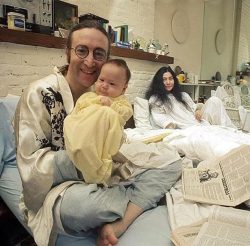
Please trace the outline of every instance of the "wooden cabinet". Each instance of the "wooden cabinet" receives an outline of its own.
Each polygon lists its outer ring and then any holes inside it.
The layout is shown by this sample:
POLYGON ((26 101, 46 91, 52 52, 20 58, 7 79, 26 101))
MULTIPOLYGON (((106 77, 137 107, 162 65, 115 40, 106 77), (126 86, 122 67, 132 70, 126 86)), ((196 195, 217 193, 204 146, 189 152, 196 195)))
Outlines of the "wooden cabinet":
POLYGON ((221 84, 219 83, 204 83, 195 84, 185 83, 181 83, 180 86, 181 86, 181 90, 188 93, 194 101, 198 102, 199 97, 204 96, 206 96, 207 100, 211 95, 211 90, 216 90, 216 88, 221 84))

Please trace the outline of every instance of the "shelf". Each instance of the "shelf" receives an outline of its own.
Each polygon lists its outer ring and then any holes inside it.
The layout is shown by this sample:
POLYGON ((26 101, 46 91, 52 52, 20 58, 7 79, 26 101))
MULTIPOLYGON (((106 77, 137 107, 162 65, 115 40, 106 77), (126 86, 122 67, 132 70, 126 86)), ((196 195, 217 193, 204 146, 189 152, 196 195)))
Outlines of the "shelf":
MULTIPOLYGON (((0 27, 0 42, 7 42, 26 45, 39 46, 50 48, 54 48, 61 49, 65 48, 66 39, 62 38, 39 33, 27 32, 12 30, 0 27)), ((158 55, 142 51, 135 50, 123 48, 112 46, 111 49, 111 55, 116 56, 135 59, 144 60, 169 64, 174 64, 174 58, 168 56, 158 55)))
POLYGON ((210 86, 215 87, 220 86, 220 83, 214 83, 206 84, 200 83, 197 85, 202 86, 210 86))
POLYGON ((119 56, 128 58, 132 58, 142 60, 146 60, 156 62, 164 63, 169 64, 173 64, 174 62, 174 58, 172 57, 160 55, 158 55, 151 53, 145 52, 143 51, 130 49, 117 47, 115 46, 111 46, 111 55, 115 56, 119 56))
POLYGON ((216 89, 216 87, 220 86, 220 83, 208 82, 210 83, 200 83, 196 84, 192 83, 180 83, 180 86, 185 86, 181 88, 183 89, 182 90, 190 94, 191 92, 191 97, 194 101, 198 101, 201 95, 206 95, 207 98, 209 98, 211 94, 211 90, 216 89))
POLYGON ((198 84, 190 83, 179 83, 179 85, 190 86, 198 86, 198 84))
POLYGON ((50 48, 54 48, 63 49, 65 46, 65 39, 48 35, 44 34, 29 32, 20 31, 5 29, 7 28, 1 28, 0 26, 0 42, 7 42, 26 45, 40 46, 50 48))
POLYGON ((181 87, 182 85, 187 86, 211 86, 215 87, 216 86, 220 86, 220 83, 200 83, 196 84, 192 83, 180 83, 181 87))
POLYGON ((250 72, 244 71, 236 71, 236 75, 250 76, 250 72))

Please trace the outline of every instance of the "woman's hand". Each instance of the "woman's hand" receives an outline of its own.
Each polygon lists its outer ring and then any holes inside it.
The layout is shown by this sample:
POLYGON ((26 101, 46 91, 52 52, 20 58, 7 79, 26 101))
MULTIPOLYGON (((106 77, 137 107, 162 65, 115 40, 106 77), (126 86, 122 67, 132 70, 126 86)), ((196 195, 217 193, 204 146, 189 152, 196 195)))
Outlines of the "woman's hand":
POLYGON ((201 110, 196 110, 195 113, 195 118, 200 122, 202 118, 202 114, 201 110))

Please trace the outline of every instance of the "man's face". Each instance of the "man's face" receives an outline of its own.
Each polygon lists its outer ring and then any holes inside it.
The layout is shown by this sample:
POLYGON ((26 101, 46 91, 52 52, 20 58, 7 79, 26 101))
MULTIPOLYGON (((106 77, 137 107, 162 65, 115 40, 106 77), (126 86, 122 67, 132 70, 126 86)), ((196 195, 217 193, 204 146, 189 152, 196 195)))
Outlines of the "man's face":
POLYGON ((83 92, 91 86, 97 79, 99 75, 102 66, 106 60, 100 61, 96 60, 93 55, 93 51, 97 49, 104 50, 107 54, 108 50, 108 40, 106 36, 98 30, 91 28, 83 28, 85 29, 78 30, 73 33, 72 36, 71 48, 74 48, 80 45, 87 47, 90 53, 83 59, 77 56, 74 49, 68 49, 67 53, 69 64, 68 72, 67 73, 66 78, 68 82, 73 93, 83 92))

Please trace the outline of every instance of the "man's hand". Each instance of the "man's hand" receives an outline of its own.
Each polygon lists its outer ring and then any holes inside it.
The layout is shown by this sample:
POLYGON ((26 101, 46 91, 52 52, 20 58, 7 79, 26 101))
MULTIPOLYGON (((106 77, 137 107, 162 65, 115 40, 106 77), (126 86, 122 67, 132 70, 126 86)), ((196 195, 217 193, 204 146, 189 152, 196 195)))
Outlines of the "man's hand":
POLYGON ((102 96, 101 95, 100 100, 101 105, 106 106, 111 106, 112 102, 107 96, 102 96))
POLYGON ((196 110, 195 113, 195 118, 200 122, 202 118, 202 114, 201 110, 196 110))

